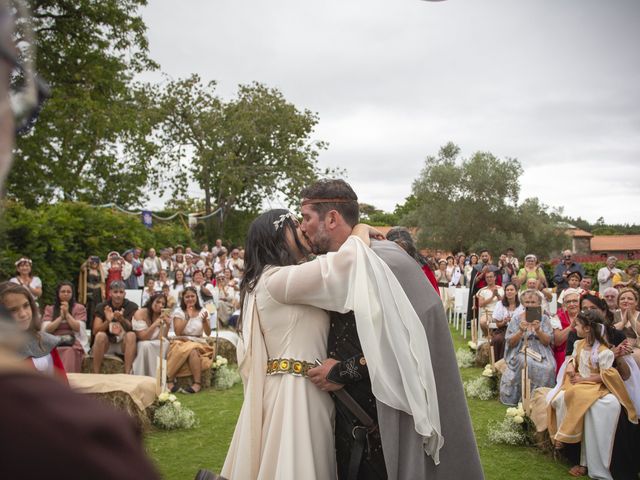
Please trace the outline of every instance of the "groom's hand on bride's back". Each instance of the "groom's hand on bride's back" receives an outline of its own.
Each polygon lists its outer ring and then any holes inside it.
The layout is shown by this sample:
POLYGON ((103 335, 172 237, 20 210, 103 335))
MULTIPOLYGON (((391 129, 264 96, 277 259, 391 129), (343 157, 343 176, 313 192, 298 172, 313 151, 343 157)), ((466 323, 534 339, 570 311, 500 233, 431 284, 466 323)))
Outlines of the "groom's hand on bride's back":
POLYGON ((327 392, 336 391, 342 389, 345 385, 332 382, 327 379, 328 374, 335 365, 339 363, 336 359, 328 358, 322 362, 322 365, 312 368, 308 370, 308 379, 317 387, 322 390, 327 392))

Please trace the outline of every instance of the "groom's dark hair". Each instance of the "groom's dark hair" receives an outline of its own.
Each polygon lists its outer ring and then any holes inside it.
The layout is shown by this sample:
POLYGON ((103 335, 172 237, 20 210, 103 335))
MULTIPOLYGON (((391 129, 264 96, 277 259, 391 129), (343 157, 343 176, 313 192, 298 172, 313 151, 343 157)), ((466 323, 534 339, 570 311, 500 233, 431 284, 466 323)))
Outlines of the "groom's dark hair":
POLYGON ((322 221, 326 214, 332 210, 336 210, 352 228, 359 222, 359 209, 358 198, 351 186, 343 180, 339 179, 324 179, 318 181, 301 191, 302 200, 303 206, 308 200, 312 209, 317 212, 322 221), (327 202, 323 202, 322 199, 327 199, 327 202))

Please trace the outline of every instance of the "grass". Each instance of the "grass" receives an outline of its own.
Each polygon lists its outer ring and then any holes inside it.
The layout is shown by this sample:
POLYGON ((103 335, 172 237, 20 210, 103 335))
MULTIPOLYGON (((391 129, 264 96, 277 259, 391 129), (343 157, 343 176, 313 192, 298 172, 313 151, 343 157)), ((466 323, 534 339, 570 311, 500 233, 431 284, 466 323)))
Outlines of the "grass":
MULTIPOLYGON (((192 479, 199 468, 206 468, 213 471, 220 472, 233 432, 242 401, 242 385, 237 385, 231 389, 226 391, 207 390, 195 395, 180 395, 180 401, 186 406, 194 410, 200 422, 198 427, 188 430, 166 432, 154 430, 146 435, 146 450, 156 463, 163 477, 168 480, 192 479)), ((569 479, 568 465, 555 461, 548 455, 532 447, 520 447, 491 444, 487 438, 488 423, 493 420, 501 420, 504 416, 506 408, 496 400, 485 401, 468 399, 468 403, 486 480, 509 480, 531 478, 542 480, 569 479)), ((477 377, 481 374, 481 368, 467 368, 460 371, 464 381, 477 377)), ((456 332, 451 330, 455 348, 466 347, 466 341, 456 332)), ((464 452, 460 452, 461 461, 464 461, 464 452)))

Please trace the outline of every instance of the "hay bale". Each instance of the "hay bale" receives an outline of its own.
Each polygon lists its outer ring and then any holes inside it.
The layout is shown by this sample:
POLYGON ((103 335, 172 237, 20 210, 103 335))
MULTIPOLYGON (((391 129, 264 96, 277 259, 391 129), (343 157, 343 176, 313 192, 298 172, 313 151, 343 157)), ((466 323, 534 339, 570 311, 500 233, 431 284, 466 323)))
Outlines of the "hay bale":
MULTIPOLYGON (((208 369, 201 372, 201 385, 202 389, 210 388, 212 384, 213 371, 212 369, 208 369)), ((192 376, 187 376, 183 377, 177 377, 175 384, 181 388, 185 388, 191 386, 194 380, 192 376)))
POLYGON ((486 342, 480 345, 479 345, 476 351, 476 355, 475 364, 479 367, 483 367, 490 363, 490 347, 489 342, 486 342))
POLYGON ((101 393, 92 393, 88 395, 110 406, 126 413, 133 418, 142 430, 147 430, 151 425, 153 412, 152 406, 143 411, 139 408, 129 395, 125 392, 119 391, 111 391, 113 392, 101 393))
MULTIPOLYGON (((218 349, 215 355, 219 355, 227 359, 230 364, 237 364, 237 359, 236 348, 234 344, 228 340, 223 338, 218 338, 218 349)), ((206 342, 210 345, 215 349, 216 341, 216 337, 208 337, 206 342)))
MULTIPOLYGON (((99 373, 104 374, 109 374, 124 373, 124 364, 123 360, 118 357, 114 355, 105 355, 102 362, 101 369, 99 373)), ((93 356, 89 355, 86 355, 83 360, 81 373, 93 373, 93 356)))
MULTIPOLYGON (((554 451, 554 446, 547 429, 542 432, 533 431, 532 436, 534 446, 547 453, 550 453, 554 451)), ((534 430, 536 429, 532 427, 534 430)))

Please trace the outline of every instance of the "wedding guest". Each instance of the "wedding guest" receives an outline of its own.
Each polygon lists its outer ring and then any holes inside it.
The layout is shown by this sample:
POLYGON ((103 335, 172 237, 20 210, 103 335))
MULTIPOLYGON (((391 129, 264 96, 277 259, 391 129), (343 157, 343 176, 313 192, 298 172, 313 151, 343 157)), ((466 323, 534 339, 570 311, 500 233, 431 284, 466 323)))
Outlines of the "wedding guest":
POLYGON ((613 277, 617 274, 621 273, 622 271, 616 267, 617 262, 617 258, 615 256, 611 256, 606 259, 606 265, 600 269, 597 274, 597 278, 599 285, 599 291, 602 296, 606 289, 613 286, 613 277))
POLYGON ((506 251, 506 258, 507 256, 506 262, 513 266, 513 272, 518 272, 520 268, 519 267, 519 261, 517 257, 515 257, 515 252, 513 248, 509 247, 506 251))
POLYGON ((59 341, 57 337, 41 330, 39 314, 35 299, 28 287, 10 282, 0 283, 0 305, 6 308, 10 313, 19 330, 26 335, 26 341, 19 347, 18 355, 28 361, 29 366, 40 372, 50 376, 55 376, 62 379, 66 382, 66 375, 64 367, 56 347, 59 341))
POLYGON ((215 278, 213 267, 209 266, 204 268, 203 273, 206 282, 210 283, 215 286, 216 282, 216 276, 215 278))
POLYGON ((97 305, 103 302, 106 298, 106 282, 104 274, 104 269, 98 256, 91 256, 80 268, 78 295, 78 299, 80 303, 85 305, 87 312, 87 328, 92 332, 93 321, 97 305))
POLYGON ((124 252, 122 256, 123 268, 123 277, 126 288, 134 290, 138 289, 138 278, 142 273, 142 269, 139 263, 135 267, 133 257, 134 251, 131 249, 124 252))
POLYGON ((161 292, 164 285, 168 285, 170 289, 173 287, 173 280, 170 279, 167 271, 163 269, 159 272, 158 279, 155 283, 154 286, 154 290, 157 292, 161 292))
POLYGON ((623 332, 633 348, 633 356, 640 367, 640 346, 638 343, 638 332, 640 332, 640 324, 639 326, 640 312, 638 311, 639 299, 638 292, 632 288, 625 288, 620 291, 618 298, 619 313, 617 311, 615 328, 623 332))
MULTIPOLYGON (((553 331, 548 317, 544 315, 530 323, 526 319, 526 313, 523 312, 513 316, 507 328, 506 338, 505 359, 507 368, 503 374, 500 384, 500 399, 503 404, 510 405, 516 405, 522 397, 522 388, 521 375, 524 364, 524 355, 523 351, 524 339, 527 338, 527 349, 532 351, 540 360, 528 359, 528 373, 532 391, 539 387, 554 387, 556 366, 552 349, 553 331)), ((521 294, 521 301, 524 307, 540 307, 540 297, 536 291, 527 290, 521 294)))
POLYGON ((159 272, 162 268, 160 261, 156 254, 156 250, 153 248, 148 249, 148 256, 144 259, 143 266, 143 272, 145 275, 145 284, 147 284, 148 278, 152 278, 154 281, 157 280, 159 272))
POLYGON ((577 272, 571 272, 567 277, 567 288, 561 292, 558 296, 557 301, 558 305, 562 305, 564 301, 565 294, 565 290, 571 289, 573 290, 577 290, 580 296, 584 291, 580 286, 582 279, 581 273, 576 271, 577 272))
POLYGON ((569 288, 564 291, 564 301, 561 308, 559 308, 556 315, 551 320, 551 325, 553 329, 553 347, 554 357, 556 361, 557 369, 559 369, 565 359, 567 347, 566 343, 571 331, 575 330, 575 325, 576 319, 580 311, 580 303, 581 291, 574 288, 569 288))
POLYGON ((234 248, 231 252, 231 258, 229 262, 230 267, 232 272, 232 276, 237 279, 242 279, 244 272, 244 260, 239 257, 240 252, 238 248, 234 248))
POLYGON ((230 317, 237 308, 239 308, 239 303, 237 300, 237 296, 234 288, 229 286, 227 276, 224 274, 219 274, 217 280, 216 287, 218 295, 217 312, 217 318, 220 325, 224 326, 228 326, 230 317))
POLYGON ((516 274, 517 270, 515 270, 512 263, 509 263, 506 253, 500 255, 498 263, 498 275, 501 279, 501 284, 504 285, 511 282, 512 277, 516 274))
POLYGON ((182 292, 188 283, 186 279, 184 271, 178 268, 174 273, 175 279, 174 277, 173 293, 178 301, 182 292))
POLYGON ((184 256, 182 253, 176 253, 174 257, 174 266, 175 268, 174 273, 174 277, 175 275, 175 270, 179 269, 184 270, 186 263, 184 256))
POLYGON ((636 264, 631 264, 623 271, 616 273, 613 278, 612 283, 614 287, 619 288, 625 288, 630 287, 634 288, 638 290, 640 283, 640 266, 636 264))
POLYGON ((581 280, 579 286, 579 287, 583 292, 587 292, 592 290, 593 284, 593 280, 592 278, 588 276, 584 276, 581 280))
POLYGON ((524 307, 521 306, 518 294, 518 289, 512 282, 504 286, 504 296, 495 306, 492 317, 495 323, 496 328, 492 331, 491 340, 491 344, 494 348, 495 360, 498 361, 504 357, 505 345, 505 336, 508 325, 513 317, 524 312, 524 307))
POLYGON ((213 256, 217 256, 220 251, 224 248, 222 244, 222 240, 220 239, 216 239, 214 247, 212 247, 211 252, 215 255, 213 256))
POLYGON ((194 256, 191 254, 185 254, 185 265, 184 270, 185 278, 187 282, 191 282, 192 280, 193 274, 197 269, 196 265, 194 263, 194 256))
POLYGON ((504 297, 504 289, 500 286, 496 284, 496 272, 488 271, 485 276, 486 286, 480 289, 477 293, 479 311, 478 315, 480 327, 485 337, 487 337, 489 333, 489 324, 491 321, 495 307, 504 297))
POLYGON ((113 251, 108 254, 108 260, 103 264, 104 274, 106 281, 106 298, 110 299, 110 284, 118 280, 124 283, 125 275, 128 279, 131 273, 130 266, 128 271, 123 261, 118 252, 113 251))
POLYGON ((88 349, 88 340, 86 329, 87 312, 84 306, 76 302, 73 284, 65 281, 57 285, 54 305, 45 306, 42 322, 42 330, 46 332, 61 338, 57 348, 59 354, 66 371, 72 373, 81 373, 83 360, 85 353, 88 349))
POLYGON ((41 296, 43 291, 42 282, 38 276, 34 276, 32 272, 32 260, 26 257, 22 257, 17 261, 15 263, 16 269, 15 276, 10 279, 10 281, 16 284, 24 286, 36 300, 41 296))
POLYGON ((132 327, 137 339, 137 353, 132 367, 134 375, 143 375, 155 377, 157 373, 158 361, 160 354, 160 333, 162 328, 162 335, 165 340, 163 348, 163 358, 166 358, 167 352, 169 345, 166 339, 171 320, 171 316, 168 310, 166 297, 161 293, 156 293, 149 299, 143 307, 137 310, 132 319, 132 327))
POLYGON ((534 278, 539 281, 544 285, 546 285, 546 278, 543 270, 538 264, 537 257, 532 254, 528 254, 525 258, 525 265, 518 271, 517 281, 520 286, 520 290, 523 291, 528 288, 526 286, 528 278, 534 278))
POLYGON ((93 359, 93 373, 100 373, 102 362, 105 354, 116 354, 124 357, 124 370, 126 374, 130 374, 136 353, 136 336, 132 329, 131 320, 138 307, 135 303, 125 298, 125 287, 123 281, 114 281, 110 286, 111 298, 97 306, 93 326, 93 344, 91 352, 93 359))
POLYGON ((224 271, 225 268, 229 268, 226 250, 223 246, 223 249, 218 252, 216 261, 214 264, 214 272, 216 276, 220 273, 224 271))
POLYGON ((151 297, 157 293, 160 293, 160 290, 156 290, 156 281, 153 280, 153 278, 148 278, 147 282, 146 287, 143 291, 141 299, 141 302, 144 306, 151 297))
POLYGON ((472 272, 474 268, 478 263, 479 262, 479 258, 477 254, 473 253, 472 252, 469 256, 469 262, 465 267, 464 276, 465 274, 465 284, 468 286, 472 285, 471 284, 471 278, 472 272))
POLYGON ((570 273, 576 272, 580 273, 581 279, 585 274, 584 269, 582 265, 573 261, 573 253, 569 250, 565 250, 560 263, 555 267, 553 279, 556 286, 556 291, 559 296, 563 289, 569 288, 568 281, 568 277, 570 273))
POLYGON ((172 258, 171 260, 171 249, 166 248, 161 250, 160 259, 159 258, 160 264, 160 269, 158 275, 159 277, 160 272, 164 270, 167 275, 167 278, 172 278, 174 269, 172 258))
POLYGON ((618 299, 619 293, 618 289, 613 287, 609 287, 605 289, 602 296, 606 302, 608 307, 611 312, 615 312, 618 308, 618 299))
POLYGON ((137 287, 139 289, 143 289, 145 284, 143 279, 145 278, 144 273, 143 259, 141 258, 142 250, 136 247, 134 249, 132 265, 133 265, 134 273, 136 277, 138 282, 137 287))
POLYGON ((211 335, 211 330, 207 310, 203 309, 199 301, 196 289, 192 287, 186 287, 183 293, 180 308, 175 310, 173 318, 174 329, 177 337, 171 343, 167 356, 167 376, 168 382, 167 387, 172 393, 178 390, 176 383, 176 377, 193 376, 193 384, 185 389, 185 393, 198 393, 201 389, 202 371, 211 368, 214 351, 205 341, 202 334, 211 335))

